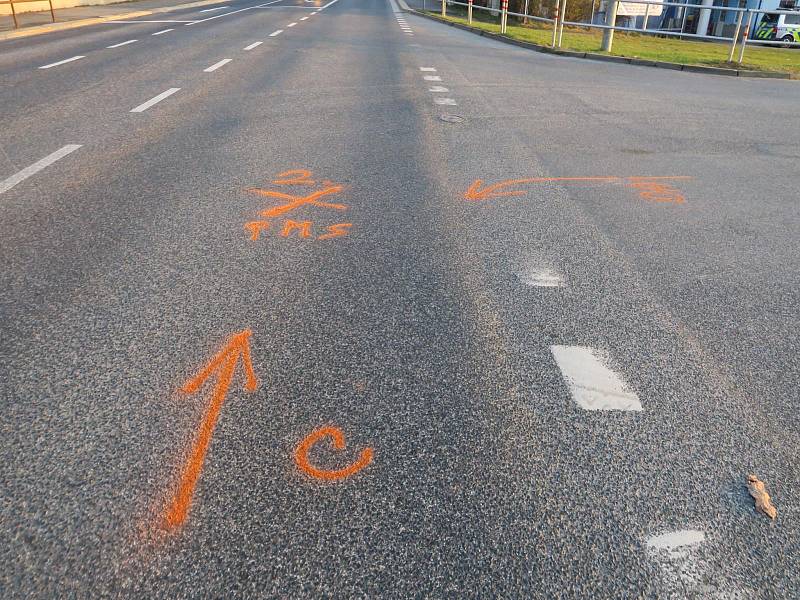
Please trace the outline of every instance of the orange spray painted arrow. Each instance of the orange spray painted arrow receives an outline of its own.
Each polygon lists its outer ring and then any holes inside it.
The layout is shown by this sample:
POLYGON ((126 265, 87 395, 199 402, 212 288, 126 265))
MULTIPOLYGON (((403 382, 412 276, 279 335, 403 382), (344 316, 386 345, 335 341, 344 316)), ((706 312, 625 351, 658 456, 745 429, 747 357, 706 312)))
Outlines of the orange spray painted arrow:
POLYGON ((545 177, 510 180, 501 181, 495 184, 489 185, 481 189, 483 182, 482 180, 475 180, 464 195, 465 200, 479 201, 495 197, 508 196, 518 196, 527 192, 520 190, 498 191, 505 187, 530 183, 562 182, 594 182, 611 183, 621 181, 620 177, 608 176, 606 177, 583 177, 549 178, 545 177))
POLYGON ((183 470, 179 486, 167 509, 166 518, 167 525, 172 528, 182 525, 186 519, 196 485, 220 410, 230 387, 238 360, 241 355, 246 378, 245 389, 251 392, 256 390, 257 382, 251 361, 249 338, 252 333, 249 329, 242 331, 230 338, 225 347, 193 378, 187 381, 181 389, 184 393, 195 394, 214 373, 219 373, 216 386, 213 391, 210 403, 200 425, 197 437, 188 460, 183 470))

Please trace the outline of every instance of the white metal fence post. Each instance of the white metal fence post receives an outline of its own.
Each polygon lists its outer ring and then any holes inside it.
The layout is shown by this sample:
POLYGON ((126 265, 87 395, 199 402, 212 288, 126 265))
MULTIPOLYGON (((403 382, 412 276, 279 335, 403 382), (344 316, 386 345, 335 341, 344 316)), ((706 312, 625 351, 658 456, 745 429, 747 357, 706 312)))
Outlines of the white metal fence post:
POLYGON ((501 0, 501 33, 505 34, 507 30, 508 3, 508 0, 501 0))
POLYGON ((468 5, 468 22, 471 26, 472 22, 473 4, 473 0, 469 0, 468 5))
MULTIPOLYGON (((606 0, 606 25, 613 28, 615 25, 618 6, 618 0, 606 0)), ((602 44, 602 50, 607 52, 611 51, 613 43, 614 31, 613 29, 604 29, 602 44)))
POLYGON ((560 5, 560 1, 556 0, 555 9, 554 19, 553 24, 553 31, 551 47, 556 48, 558 25, 559 19, 560 5))
POLYGON ((738 63, 741 64, 743 60, 745 49, 747 42, 752 23, 753 17, 755 13, 748 10, 748 14, 749 13, 746 27, 744 31, 738 59, 738 63))
POLYGON ((733 37, 729 55, 728 62, 733 62, 734 55, 737 41, 741 27, 742 22, 744 13, 740 11, 738 17, 733 37))
POLYGON ((441 15, 442 17, 446 17, 446 0, 442 0, 441 7, 441 15))
POLYGON ((651 5, 650 4, 646 4, 645 12, 644 17, 642 29, 647 31, 647 24, 649 16, 650 7, 651 5))
POLYGON ((558 46, 560 48, 562 44, 563 31, 565 15, 566 5, 567 0, 561 0, 561 8, 559 16, 559 20, 558 46))

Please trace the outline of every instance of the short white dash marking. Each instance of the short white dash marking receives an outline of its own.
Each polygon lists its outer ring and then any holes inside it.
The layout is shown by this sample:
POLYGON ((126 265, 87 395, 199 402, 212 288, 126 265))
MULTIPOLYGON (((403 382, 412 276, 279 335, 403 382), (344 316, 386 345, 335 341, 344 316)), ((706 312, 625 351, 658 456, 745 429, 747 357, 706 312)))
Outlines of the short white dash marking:
POLYGON ((112 45, 106 47, 106 48, 111 49, 120 47, 137 42, 139 40, 135 39, 133 39, 127 41, 112 45))
POLYGON ((437 70, 436 68, 430 67, 419 67, 419 70, 423 72, 436 72, 437 70))
POLYGON ((170 88, 131 110, 130 112, 136 113, 140 113, 145 111, 149 108, 180 90, 180 88, 170 88))
POLYGON ((522 283, 532 286, 539 287, 564 287, 564 278, 558 273, 550 269, 544 268, 534 268, 527 271, 520 273, 519 278, 522 283))
POLYGON ((61 65, 81 59, 86 57, 83 55, 79 55, 53 63, 39 67, 39 69, 48 69, 57 66, 61 65))
POLYGON ((443 86, 433 86, 429 88, 429 92, 438 93, 444 93, 449 92, 449 89, 443 86))
POLYGON ((291 22, 293 23, 290 23, 285 27, 289 28, 293 27, 298 23, 294 22, 291 22))
POLYGON ((262 41, 257 41, 243 48, 246 52, 253 49, 257 47, 263 43, 262 41))
POLYGON ((606 366, 606 361, 596 350, 586 347, 553 345, 551 351, 574 400, 584 410, 613 410, 642 411, 642 406, 636 394, 628 391, 627 386, 617 374, 606 366))
POLYGON ((221 60, 214 64, 204 69, 204 72, 210 73, 218 69, 232 61, 232 59, 227 58, 221 60))
POLYGON ((274 37, 282 33, 285 30, 279 29, 270 34, 269 33, 269 37, 274 37))
POLYGON ((75 144, 69 144, 52 153, 4 180, 0 182, 0 194, 4 193, 26 179, 78 149, 83 146, 75 144))
POLYGON ((156 36, 164 34, 168 32, 174 31, 174 29, 170 28, 168 28, 151 34, 152 36, 156 36))
POLYGON ((426 81, 430 81, 441 82, 442 80, 441 76, 435 75, 427 75, 422 78, 426 81))
POLYGON ((306 16, 305 17, 301 17, 300 20, 300 21, 304 21, 308 19, 310 17, 306 16))
POLYGON ((456 106, 457 104, 455 100, 451 98, 436 97, 435 96, 434 101, 437 105, 445 105, 456 106))

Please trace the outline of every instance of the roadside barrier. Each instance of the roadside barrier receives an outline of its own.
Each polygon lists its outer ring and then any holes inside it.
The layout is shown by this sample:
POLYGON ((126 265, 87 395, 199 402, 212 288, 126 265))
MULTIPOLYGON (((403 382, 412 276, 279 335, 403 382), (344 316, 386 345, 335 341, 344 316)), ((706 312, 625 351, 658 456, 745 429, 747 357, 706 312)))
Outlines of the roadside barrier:
POLYGON ((0 5, 10 5, 11 9, 11 14, 13 21, 15 29, 19 28, 19 25, 14 5, 17 4, 35 2, 41 2, 48 1, 52 22, 55 24, 56 20, 52 3, 52 0, 0 0, 0 5))
POLYGON ((471 0, 466 3, 453 0, 442 0, 441 15, 446 18, 446 6, 460 6, 466 8, 468 24, 472 24, 474 10, 489 12, 494 17, 498 17, 502 33, 506 33, 508 15, 522 19, 552 24, 552 48, 562 47, 563 30, 564 26, 598 29, 604 32, 602 50, 610 52, 613 44, 613 33, 618 31, 657 36, 685 38, 730 43, 729 62, 733 62, 738 43, 740 49, 736 61, 741 65, 747 45, 758 45, 800 48, 800 42, 786 39, 752 39, 750 34, 755 24, 759 22, 757 15, 800 15, 800 11, 725 7, 653 0, 607 0, 606 23, 571 22, 565 20, 567 0, 555 0, 555 8, 552 18, 532 14, 512 12, 508 10, 508 0, 501 0, 500 9, 478 5, 471 0), (733 34, 728 36, 683 32, 689 10, 698 13, 716 11, 737 13, 733 27, 733 34), (651 14, 651 6, 666 7, 674 7, 682 9, 682 22, 678 31, 670 28, 662 29, 651 29, 647 27, 651 14), (643 24, 641 28, 616 25, 617 9, 621 1, 625 4, 645 5, 643 24))

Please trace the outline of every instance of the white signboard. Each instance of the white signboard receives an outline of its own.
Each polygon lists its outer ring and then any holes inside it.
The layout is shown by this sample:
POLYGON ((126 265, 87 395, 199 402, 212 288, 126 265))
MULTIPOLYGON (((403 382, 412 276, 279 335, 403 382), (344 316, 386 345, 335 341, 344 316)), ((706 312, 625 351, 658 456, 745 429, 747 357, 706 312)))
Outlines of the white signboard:
POLYGON ((657 4, 637 4, 626 2, 619 2, 618 7, 617 14, 621 16, 643 16, 646 12, 650 16, 657 16, 662 14, 663 5, 657 4), (649 5, 649 11, 646 9, 649 5))

